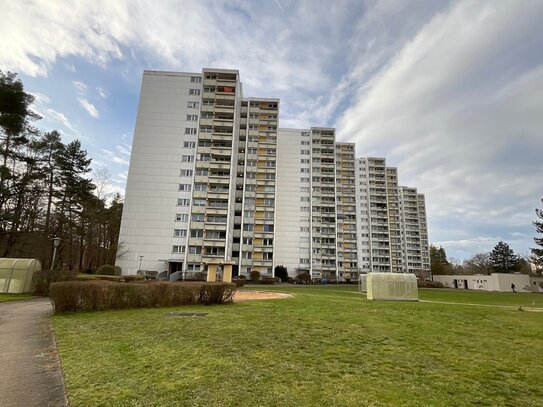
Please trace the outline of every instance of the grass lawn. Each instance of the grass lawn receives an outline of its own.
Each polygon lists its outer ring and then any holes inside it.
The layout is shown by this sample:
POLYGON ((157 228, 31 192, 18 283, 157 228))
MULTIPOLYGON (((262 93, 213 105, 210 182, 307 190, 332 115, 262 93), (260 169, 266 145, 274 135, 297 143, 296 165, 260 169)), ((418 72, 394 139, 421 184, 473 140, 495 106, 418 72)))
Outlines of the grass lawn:
POLYGON ((14 301, 19 300, 24 300, 37 298, 30 294, 10 294, 0 293, 0 302, 14 301))
MULTIPOLYGON (((432 303, 372 302, 357 294, 355 286, 254 286, 247 289, 274 290, 295 294, 293 299, 250 301, 222 306, 201 306, 56 315, 53 320, 71 406, 360 406, 364 405, 449 406, 473 405, 490 406, 514 406, 543 405, 543 387, 541 383, 541 350, 543 346, 543 313, 520 311, 513 309, 432 303), (207 317, 169 317, 164 314, 173 310, 210 313, 207 317)), ((435 301, 465 302, 504 305, 531 305, 533 300, 543 302, 543 295, 496 293, 463 292, 447 290, 420 290, 420 298, 435 301)))

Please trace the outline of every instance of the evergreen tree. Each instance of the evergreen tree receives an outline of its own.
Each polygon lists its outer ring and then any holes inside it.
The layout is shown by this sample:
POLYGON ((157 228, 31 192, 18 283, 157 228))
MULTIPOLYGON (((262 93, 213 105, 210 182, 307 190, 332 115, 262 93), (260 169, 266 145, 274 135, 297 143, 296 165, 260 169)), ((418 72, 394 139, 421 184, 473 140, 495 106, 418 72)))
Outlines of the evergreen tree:
POLYGON ((450 264, 447 258, 446 253, 444 248, 440 246, 439 248, 433 245, 430 245, 430 255, 431 271, 432 275, 440 275, 447 274, 450 270, 450 264))
MULTIPOLYGON (((540 247, 535 247, 530 249, 532 253, 532 260, 536 267, 537 273, 543 273, 543 237, 538 237, 534 237, 535 244, 540 247)), ((534 221, 533 224, 536 230, 536 233, 543 236, 543 209, 537 209, 536 207, 535 211, 537 216, 540 220, 534 221)), ((543 204, 543 199, 541 201, 543 204)))
POLYGON ((512 273, 517 270, 518 262, 518 257, 510 247, 505 243, 500 241, 494 248, 490 254, 490 262, 493 272, 498 273, 512 273))
POLYGON ((281 279, 281 282, 287 282, 289 277, 288 274, 287 268, 281 265, 279 265, 275 267, 275 277, 281 279))

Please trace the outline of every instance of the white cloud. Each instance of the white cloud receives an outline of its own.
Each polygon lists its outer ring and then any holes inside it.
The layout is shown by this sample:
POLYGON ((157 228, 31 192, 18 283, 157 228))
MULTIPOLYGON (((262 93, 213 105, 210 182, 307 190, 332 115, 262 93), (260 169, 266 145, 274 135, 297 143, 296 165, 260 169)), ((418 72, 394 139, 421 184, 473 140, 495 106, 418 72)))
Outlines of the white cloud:
POLYGON ((79 93, 83 94, 85 93, 87 89, 87 85, 84 83, 80 81, 72 81, 72 83, 79 93))
POLYGON ((95 118, 99 118, 99 113, 95 106, 87 100, 84 98, 78 98, 78 100, 80 104, 91 116, 95 118))
MULTIPOLYGON (((460 224, 466 233, 473 236, 488 227, 503 228, 492 239, 509 237, 508 228, 529 229, 531 216, 543 183, 543 172, 539 171, 543 147, 541 140, 543 94, 537 90, 543 89, 543 55, 536 39, 543 35, 538 16, 543 14, 543 3, 527 2, 522 4, 502 2, 486 3, 463 1, 436 15, 379 70, 369 77, 359 76, 355 101, 338 120, 338 132, 344 140, 356 141, 359 155, 386 155, 390 164, 399 167, 400 183, 413 185, 426 195, 431 240, 440 240, 451 247, 461 247, 448 239, 451 225, 460 224)), ((466 246, 478 247, 473 238, 459 240, 466 246)))
POLYGON ((65 63, 67 64, 64 64, 65 69, 70 72, 75 73, 76 71, 75 65, 71 64, 65 63))
POLYGON ((106 97, 107 99, 108 94, 106 90, 100 87, 97 87, 96 89, 98 93, 101 97, 105 99, 106 97))
POLYGON ((100 150, 104 153, 103 157, 112 162, 123 165, 128 166, 129 162, 124 155, 116 155, 113 151, 105 149, 100 150))

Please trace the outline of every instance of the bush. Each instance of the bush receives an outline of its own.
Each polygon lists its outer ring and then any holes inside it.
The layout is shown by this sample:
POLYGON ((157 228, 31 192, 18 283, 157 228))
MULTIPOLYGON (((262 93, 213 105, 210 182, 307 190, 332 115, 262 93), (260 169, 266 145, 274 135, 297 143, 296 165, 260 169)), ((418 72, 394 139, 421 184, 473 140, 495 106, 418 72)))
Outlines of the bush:
POLYGON ((246 279, 244 278, 238 278, 240 277, 232 279, 232 283, 236 285, 236 288, 240 288, 244 286, 246 282, 246 279))
POLYGON ((250 277, 252 282, 255 283, 260 279, 260 272, 257 270, 252 270, 250 273, 250 277))
POLYGON ((287 282, 289 278, 288 272, 286 267, 280 265, 275 267, 275 277, 280 278, 281 281, 283 282, 287 282))
POLYGON ((115 272, 114 272, 115 274, 113 275, 117 276, 121 276, 122 274, 122 268, 119 266, 114 266, 115 272))
POLYGON ((105 264, 99 267, 96 272, 97 275, 103 275, 114 276, 116 275, 115 272, 116 271, 114 266, 105 264))
POLYGON ((64 269, 62 270, 41 270, 34 272, 32 280, 31 289, 32 294, 40 296, 45 296, 49 295, 49 288, 52 283, 66 281, 75 279, 77 276, 77 272, 64 269))
POLYGON ((437 281, 417 280, 417 283, 418 287, 427 288, 442 288, 444 287, 442 283, 437 281))
POLYGON ((275 278, 271 277, 262 277, 259 282, 261 284, 271 285, 275 284, 276 280, 275 278))
POLYGON ((126 283, 98 280, 91 280, 87 281, 69 281, 53 283, 50 288, 50 296, 53 302, 55 312, 73 312, 136 308, 167 307, 200 304, 208 305, 213 304, 220 304, 231 301, 236 289, 234 284, 226 283, 187 283, 146 281, 126 283))
POLYGON ((311 277, 309 273, 310 272, 304 272, 297 275, 296 280, 298 283, 305 284, 309 284, 311 281, 311 277))

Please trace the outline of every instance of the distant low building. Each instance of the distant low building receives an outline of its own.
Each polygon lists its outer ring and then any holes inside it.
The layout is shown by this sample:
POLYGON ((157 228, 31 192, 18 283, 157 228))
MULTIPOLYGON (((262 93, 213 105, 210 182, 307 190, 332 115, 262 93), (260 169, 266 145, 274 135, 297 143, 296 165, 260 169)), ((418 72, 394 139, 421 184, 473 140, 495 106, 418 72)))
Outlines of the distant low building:
POLYGON ((433 280, 442 283, 446 288, 465 289, 490 291, 509 292, 513 292, 512 284, 514 284, 516 292, 543 292, 543 277, 532 277, 526 274, 494 273, 490 275, 434 275, 433 280))

